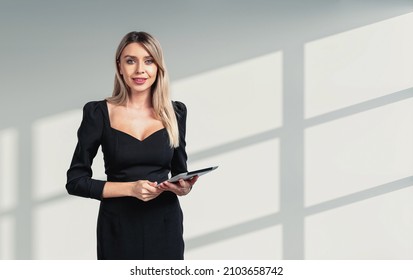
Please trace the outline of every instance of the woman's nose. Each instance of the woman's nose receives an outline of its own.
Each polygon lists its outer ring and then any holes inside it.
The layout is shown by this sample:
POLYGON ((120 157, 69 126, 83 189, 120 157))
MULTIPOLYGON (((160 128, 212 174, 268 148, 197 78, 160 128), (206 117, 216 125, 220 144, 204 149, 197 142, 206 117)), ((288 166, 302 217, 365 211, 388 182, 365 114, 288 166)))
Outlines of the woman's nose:
POLYGON ((138 74, 143 74, 144 72, 144 70, 140 63, 138 65, 137 63, 136 72, 138 74))

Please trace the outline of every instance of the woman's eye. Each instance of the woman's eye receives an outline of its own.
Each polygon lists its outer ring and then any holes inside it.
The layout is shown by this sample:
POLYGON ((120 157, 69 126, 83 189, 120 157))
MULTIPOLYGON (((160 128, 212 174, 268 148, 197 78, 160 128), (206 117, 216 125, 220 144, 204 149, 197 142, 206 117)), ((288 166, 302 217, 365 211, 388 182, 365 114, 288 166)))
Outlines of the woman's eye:
POLYGON ((153 63, 154 61, 151 59, 147 60, 144 62, 149 65, 153 63))
POLYGON ((134 64, 134 60, 130 59, 127 59, 126 62, 128 64, 134 64))

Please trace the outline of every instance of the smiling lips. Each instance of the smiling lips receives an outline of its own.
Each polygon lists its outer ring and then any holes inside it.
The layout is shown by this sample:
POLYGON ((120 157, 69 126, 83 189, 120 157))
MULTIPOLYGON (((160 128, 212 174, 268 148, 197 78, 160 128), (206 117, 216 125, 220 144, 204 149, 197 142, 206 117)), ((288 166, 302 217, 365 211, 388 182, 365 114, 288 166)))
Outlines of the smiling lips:
POLYGON ((145 78, 133 78, 133 80, 136 84, 141 85, 145 83, 147 79, 145 78))

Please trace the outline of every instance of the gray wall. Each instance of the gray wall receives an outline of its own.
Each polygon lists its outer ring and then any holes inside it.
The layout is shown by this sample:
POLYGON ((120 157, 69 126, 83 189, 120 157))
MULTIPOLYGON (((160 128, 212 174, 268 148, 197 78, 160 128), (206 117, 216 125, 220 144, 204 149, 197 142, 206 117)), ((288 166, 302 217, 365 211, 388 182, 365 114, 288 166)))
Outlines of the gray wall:
MULTIPOLYGON (((188 259, 358 259, 362 258, 411 259, 413 255, 411 202, 407 199, 412 193, 412 132, 413 58, 409 51, 413 45, 409 29, 412 23, 413 1, 213 1, 0 1, 1 66, 0 143, 0 259, 87 259, 95 257, 95 228, 98 202, 67 196, 64 189, 65 175, 74 147, 83 104, 88 101, 102 99, 111 93, 114 70, 112 60, 117 43, 124 34, 132 30, 145 30, 155 35, 162 43, 171 77, 174 97, 186 103, 189 109, 188 136, 190 168, 219 163, 217 173, 205 176, 191 195, 182 199, 185 216, 185 233, 188 259)), ((95 177, 103 178, 102 159, 96 158, 95 177)))

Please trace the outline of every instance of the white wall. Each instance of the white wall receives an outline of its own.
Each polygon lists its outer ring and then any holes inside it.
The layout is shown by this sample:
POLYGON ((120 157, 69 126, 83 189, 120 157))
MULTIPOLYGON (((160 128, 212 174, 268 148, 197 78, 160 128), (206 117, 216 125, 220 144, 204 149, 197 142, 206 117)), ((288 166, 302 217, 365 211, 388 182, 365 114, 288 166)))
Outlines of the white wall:
POLYGON ((362 27, 307 43, 305 47, 305 113, 307 124, 305 128, 305 205, 307 210, 329 206, 305 216, 305 257, 311 259, 329 258, 342 259, 412 259, 413 241, 407 237, 413 233, 412 214, 413 207, 407 200, 412 195, 413 147, 413 130, 411 125, 413 120, 413 93, 411 89, 413 85, 413 38, 409 35, 413 20, 413 13, 362 27))
MULTIPOLYGON (((126 17, 116 20, 101 15, 123 7, 103 4, 98 14, 89 13, 93 9, 85 3, 76 22, 62 14, 61 21, 37 6, 29 12, 20 10, 9 3, 6 8, 32 15, 33 22, 27 35, 33 40, 25 41, 18 31, 25 26, 6 13, 0 19, 0 23, 14 23, 9 29, 0 29, 1 35, 6 39, 0 57, 2 61, 0 92, 2 99, 0 116, 0 259, 95 259, 97 201, 68 196, 64 188, 66 171, 72 157, 83 102, 102 99, 110 94, 112 77, 111 59, 118 40, 127 31, 145 29, 158 35, 164 47, 172 77, 173 98, 185 102, 188 108, 187 137, 190 169, 217 164, 220 168, 200 179, 190 196, 181 199, 185 215, 186 259, 413 259, 413 207, 411 201, 413 181, 413 131, 410 126, 413 121, 413 40, 409 31, 413 23, 413 7, 404 1, 382 1, 369 5, 351 1, 334 5, 329 1, 316 1, 311 5, 306 1, 292 1, 300 6, 264 1, 248 12, 230 1, 223 2, 221 11, 213 11, 200 4, 178 1, 158 24, 145 18, 137 25, 134 18, 126 17), (47 43, 49 26, 47 20, 56 20, 55 34, 67 34, 47 43), (189 26, 186 20, 196 17, 200 23, 189 26), (109 19, 104 33, 101 26, 109 19), (215 14, 216 23, 208 21, 215 14)), ((94 166, 94 177, 104 179, 102 155, 98 154, 94 166)), ((78 4, 68 3, 67 11, 78 4)), ((47 2, 51 11, 58 8, 47 2)))
MULTIPOLYGON (((409 34, 413 21, 412 13, 306 43, 304 47, 304 97, 305 117, 301 124, 304 131, 304 202, 303 206, 305 259, 329 259, 334 258, 366 259, 411 258, 413 242, 408 236, 413 234, 412 207, 407 198, 411 194, 413 159, 412 100, 413 72, 413 40, 409 34), (308 213, 310 209, 315 209, 328 204, 325 210, 308 213)), ((201 159, 194 160, 192 166, 197 167, 213 164, 221 164, 221 170, 202 179, 194 195, 183 200, 187 215, 187 237, 190 242, 189 258, 227 258, 231 259, 260 258, 282 258, 283 219, 267 226, 265 230, 258 227, 255 231, 253 221, 270 214, 283 214, 280 205, 280 140, 281 132, 268 139, 254 141, 253 136, 276 129, 284 130, 282 116, 283 49, 274 53, 181 80, 174 84, 175 97, 185 100, 191 110, 189 121, 190 152, 195 155, 202 154, 201 159), (251 221, 251 229, 240 229, 226 237, 212 237, 214 232, 223 235, 233 227, 251 221), (250 137, 250 143, 231 149, 231 143, 250 137), (199 241, 203 238, 212 240, 207 245, 199 241), (215 155, 214 149, 221 151, 215 155)))

